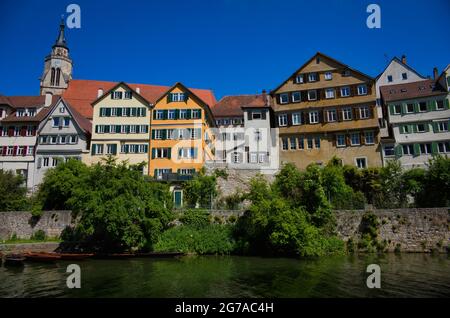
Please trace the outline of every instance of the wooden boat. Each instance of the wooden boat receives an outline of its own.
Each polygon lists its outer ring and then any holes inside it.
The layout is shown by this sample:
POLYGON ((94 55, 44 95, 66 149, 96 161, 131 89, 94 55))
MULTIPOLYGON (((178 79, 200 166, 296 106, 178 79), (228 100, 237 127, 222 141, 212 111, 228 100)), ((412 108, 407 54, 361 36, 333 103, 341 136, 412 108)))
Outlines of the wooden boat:
POLYGON ((21 254, 9 254, 5 256, 5 261, 4 265, 7 266, 23 266, 26 258, 21 254))
POLYGON ((26 259, 26 261, 39 262, 53 262, 61 259, 61 256, 60 256, 55 253, 47 253, 42 252, 38 253, 28 253, 24 255, 26 259))
POLYGON ((94 254, 84 253, 55 253, 55 255, 57 255, 61 257, 61 260, 83 260, 91 257, 95 255, 94 254))

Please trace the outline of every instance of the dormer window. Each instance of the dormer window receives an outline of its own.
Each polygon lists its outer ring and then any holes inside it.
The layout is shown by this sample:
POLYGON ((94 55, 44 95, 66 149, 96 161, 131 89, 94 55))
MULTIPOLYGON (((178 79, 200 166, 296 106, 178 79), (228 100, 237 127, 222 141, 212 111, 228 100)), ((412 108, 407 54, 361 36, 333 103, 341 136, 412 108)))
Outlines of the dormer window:
POLYGON ((316 73, 309 73, 308 76, 308 81, 310 82, 314 82, 318 81, 318 74, 316 73))
POLYGON ((295 83, 299 84, 304 83, 304 79, 303 74, 300 74, 296 76, 295 79, 295 83))
POLYGON ((330 72, 325 72, 324 76, 325 80, 332 80, 332 72, 328 71, 330 72))
POLYGON ((402 73, 402 80, 407 80, 408 76, 407 78, 407 73, 402 73))
POLYGON ((392 75, 388 75, 387 78, 388 82, 393 82, 393 78, 392 75))
POLYGON ((174 102, 178 102, 185 101, 186 99, 186 97, 184 93, 170 93, 170 97, 169 95, 170 101, 174 102))
POLYGON ((122 92, 118 91, 115 91, 111 93, 111 98, 114 99, 122 99, 122 92))
POLYGON ((23 108, 19 108, 18 110, 17 108, 16 117, 21 117, 25 116, 25 109, 23 108))

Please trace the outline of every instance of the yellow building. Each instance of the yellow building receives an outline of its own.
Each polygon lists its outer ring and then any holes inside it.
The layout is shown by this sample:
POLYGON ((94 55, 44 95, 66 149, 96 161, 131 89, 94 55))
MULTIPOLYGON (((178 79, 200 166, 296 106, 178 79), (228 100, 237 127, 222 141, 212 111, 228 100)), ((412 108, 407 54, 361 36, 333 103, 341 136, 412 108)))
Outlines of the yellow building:
POLYGON ((214 156, 214 134, 212 130, 214 123, 212 113, 208 104, 191 90, 180 83, 177 83, 161 96, 157 99, 152 110, 151 127, 149 174, 161 180, 173 178, 175 173, 177 177, 191 175, 202 168, 206 160, 213 160, 214 156))
POLYGON ((100 161, 109 155, 117 158, 119 162, 126 161, 130 164, 138 164, 144 162, 143 173, 148 174, 149 149, 150 129, 151 103, 125 83, 120 82, 104 94, 102 90, 98 91, 98 98, 92 103, 93 111, 93 124, 91 144, 91 155, 89 164, 94 164, 100 161))

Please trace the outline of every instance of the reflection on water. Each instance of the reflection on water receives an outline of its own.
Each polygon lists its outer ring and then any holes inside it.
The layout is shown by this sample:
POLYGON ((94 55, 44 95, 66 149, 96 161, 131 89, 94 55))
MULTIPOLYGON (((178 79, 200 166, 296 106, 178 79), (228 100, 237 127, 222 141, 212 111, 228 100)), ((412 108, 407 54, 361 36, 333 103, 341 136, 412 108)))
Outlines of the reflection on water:
POLYGON ((426 254, 387 254, 333 257, 303 260, 280 258, 271 258, 224 256, 185 257, 176 259, 89 260, 77 263, 81 266, 81 289, 67 289, 66 284, 66 268, 72 262, 59 262, 55 264, 44 264, 28 263, 22 268, 0 268, 0 297, 450 297, 450 261, 447 255, 433 256, 426 254), (373 263, 379 264, 381 268, 381 289, 368 289, 365 284, 367 276, 366 266, 373 263))

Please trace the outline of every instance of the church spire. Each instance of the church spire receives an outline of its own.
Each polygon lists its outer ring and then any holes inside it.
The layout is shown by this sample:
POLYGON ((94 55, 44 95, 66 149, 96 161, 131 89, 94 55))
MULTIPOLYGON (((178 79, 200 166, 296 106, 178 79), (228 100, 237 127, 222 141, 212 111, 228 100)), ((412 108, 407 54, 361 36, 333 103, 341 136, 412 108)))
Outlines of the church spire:
POLYGON ((55 46, 62 47, 68 49, 68 47, 67 47, 64 33, 65 31, 64 17, 62 16, 61 18, 59 34, 56 41, 54 46, 52 47, 57 47, 55 46))

